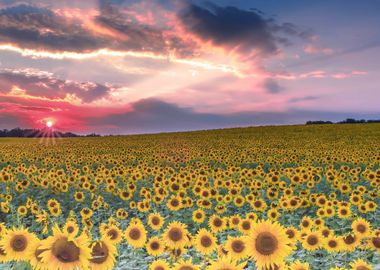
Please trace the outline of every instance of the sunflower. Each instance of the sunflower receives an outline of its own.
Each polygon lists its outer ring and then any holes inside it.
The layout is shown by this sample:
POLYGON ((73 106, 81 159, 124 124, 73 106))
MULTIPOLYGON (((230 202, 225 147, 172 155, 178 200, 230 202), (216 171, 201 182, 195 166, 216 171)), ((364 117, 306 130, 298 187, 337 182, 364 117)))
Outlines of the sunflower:
POLYGON ((194 241, 194 245, 197 251, 203 255, 208 255, 212 253, 217 247, 217 240, 215 236, 210 232, 203 228, 198 231, 193 240, 194 241))
POLYGON ((154 230, 160 230, 164 222, 164 218, 162 217, 160 213, 150 213, 148 217, 148 225, 154 230))
POLYGON ((338 238, 334 236, 330 236, 326 238, 324 242, 324 248, 330 253, 334 252, 338 252, 341 251, 342 247, 341 238, 338 238))
POLYGON ((165 247, 163 242, 159 237, 155 236, 155 237, 150 238, 147 243, 146 246, 147 253, 152 256, 157 256, 161 255, 164 251, 165 247))
POLYGON ((243 270, 246 264, 246 262, 244 262, 240 264, 238 264, 238 261, 232 259, 232 258, 228 256, 224 256, 215 261, 212 261, 210 265, 205 269, 210 270, 243 270))
POLYGON ((267 220, 254 224, 252 231, 247 242, 248 247, 249 251, 249 255, 256 261, 256 265, 260 268, 270 267, 274 267, 274 265, 282 263, 285 258, 291 253, 290 241, 286 233, 286 231, 280 224, 267 220))
POLYGON ((250 233, 251 230, 253 225, 253 221, 250 219, 246 218, 242 220, 241 220, 238 226, 239 231, 243 233, 243 234, 247 234, 250 233))
POLYGON ((359 236, 358 238, 356 235, 357 234, 352 233, 341 237, 342 243, 342 249, 346 251, 351 252, 357 247, 360 242, 359 236))
POLYGON ((25 259, 25 253, 29 252, 29 251, 33 246, 36 241, 37 243, 37 237, 32 233, 28 232, 28 230, 23 228, 16 229, 15 227, 11 229, 7 230, 7 232, 0 241, 0 247, 6 254, 7 260, 11 260, 20 261, 25 259))
POLYGON ((39 248, 43 250, 39 256, 43 263, 49 264, 49 268, 53 269, 68 270, 74 270, 79 268, 88 269, 89 260, 91 257, 91 250, 88 246, 89 238, 83 233, 79 237, 75 238, 71 236, 67 233, 62 232, 57 226, 53 226, 53 235, 44 240, 39 248))
POLYGON ((188 232, 186 224, 180 223, 182 222, 172 221, 168 226, 163 234, 163 239, 166 245, 171 248, 177 248, 184 247, 188 242, 188 232))
POLYGON ((150 264, 149 269, 150 270, 170 270, 170 265, 165 261, 160 259, 155 261, 154 261, 150 264))
POLYGON ((122 232, 116 225, 112 224, 113 225, 100 226, 101 237, 108 237, 110 241, 114 244, 117 244, 121 242, 122 238, 122 232))
POLYGON ((192 214, 192 219, 195 223, 199 223, 199 224, 204 222, 205 218, 205 213, 202 209, 199 209, 195 210, 192 214))
POLYGON ((242 236, 234 237, 229 236, 227 240, 224 245, 225 250, 227 251, 229 256, 233 259, 237 260, 246 258, 248 255, 247 241, 248 241, 246 236, 242 236))
POLYGON ((378 252, 379 254, 380 250, 380 235, 375 235, 375 234, 371 236, 368 241, 368 244, 370 248, 378 252))
POLYGON ((76 222, 72 219, 68 219, 65 224, 63 228, 63 232, 67 232, 70 236, 75 237, 77 236, 79 231, 79 227, 76 222))
POLYGON ((113 269, 113 267, 115 263, 115 257, 117 254, 117 250, 114 244, 110 241, 108 237, 103 237, 101 240, 94 242, 90 245, 91 251, 91 253, 90 266, 92 270, 106 270, 113 269))
POLYGON ((362 218, 358 218, 352 223, 351 227, 354 232, 359 236, 363 238, 369 236, 371 230, 371 226, 369 222, 362 218))
POLYGON ((238 215, 234 215, 230 217, 229 216, 228 225, 229 223, 229 228, 237 228, 241 220, 241 217, 238 215))
POLYGON ((372 270, 372 266, 363 260, 362 259, 358 259, 354 261, 349 265, 351 265, 351 269, 354 270, 372 270))
POLYGON ((298 260, 296 261, 291 264, 290 263, 289 270, 309 270, 310 266, 309 267, 309 263, 305 262, 306 263, 303 263, 298 260))
POLYGON ((181 259, 183 260, 179 260, 173 267, 172 270, 200 270, 200 267, 192 263, 191 259, 187 260, 188 261, 181 259))
POLYGON ((208 224, 211 229, 212 232, 217 233, 224 230, 226 227, 226 223, 225 219, 222 218, 216 215, 212 215, 209 219, 209 220, 208 224))
POLYGON ((38 241, 37 240, 25 255, 25 257, 27 257, 30 264, 34 270, 43 270, 48 269, 48 264, 42 262, 41 253, 45 251, 44 249, 40 249, 42 243, 38 241))
POLYGON ((129 245, 133 246, 135 248, 140 248, 144 247, 147 237, 147 233, 143 224, 139 221, 132 221, 127 228, 124 235, 126 240, 127 241, 129 245))
POLYGON ((322 244, 322 236, 320 232, 308 232, 302 240, 302 246, 307 250, 311 251, 316 250, 320 248, 322 244))

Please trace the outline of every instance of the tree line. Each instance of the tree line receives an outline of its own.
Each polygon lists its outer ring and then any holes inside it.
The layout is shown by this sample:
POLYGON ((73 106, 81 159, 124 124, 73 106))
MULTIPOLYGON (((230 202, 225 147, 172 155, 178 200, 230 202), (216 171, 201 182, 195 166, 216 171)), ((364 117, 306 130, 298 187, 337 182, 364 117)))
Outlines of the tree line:
POLYGON ((314 121, 308 121, 307 120, 306 125, 319 124, 356 124, 373 123, 380 123, 380 119, 378 120, 369 120, 361 119, 359 120, 351 118, 347 118, 346 120, 340 121, 335 123, 331 121, 320 121, 322 120, 314 121))

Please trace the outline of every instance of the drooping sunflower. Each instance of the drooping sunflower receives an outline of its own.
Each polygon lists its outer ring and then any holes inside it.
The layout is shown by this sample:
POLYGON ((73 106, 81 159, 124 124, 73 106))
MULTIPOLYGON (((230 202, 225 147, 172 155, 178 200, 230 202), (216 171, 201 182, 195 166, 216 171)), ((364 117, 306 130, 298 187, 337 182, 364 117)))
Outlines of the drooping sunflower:
POLYGON ((217 247, 217 240, 215 236, 210 232, 203 228, 198 231, 193 240, 194 241, 194 245, 197 251, 203 255, 208 255, 212 253, 217 247))
POLYGON ((151 263, 149 267, 149 270, 169 270, 170 268, 170 264, 165 261, 161 259, 157 260, 151 263))
POLYGON ((369 236, 371 231, 371 227, 370 223, 366 220, 362 218, 358 218, 352 223, 351 227, 352 229, 358 236, 363 238, 369 236))
POLYGON ((19 261, 25 259, 25 253, 29 252, 29 251, 33 246, 36 241, 37 243, 37 238, 34 234, 29 232, 27 229, 22 228, 16 229, 18 228, 14 228, 7 230, 7 233, 3 235, 3 237, 0 241, 0 247, 6 254, 7 260, 12 260, 19 261))
POLYGON ((152 256, 157 256, 161 255, 164 251, 165 247, 163 242, 159 237, 155 236, 155 237, 150 238, 147 243, 146 246, 147 253, 152 256))
POLYGON ((186 224, 180 223, 182 222, 172 221, 168 226, 163 234, 163 239, 166 245, 167 246, 171 248, 178 248, 183 247, 188 243, 188 239, 187 235, 189 234, 186 224))
POLYGON ((39 257, 41 257, 42 262, 49 264, 49 268, 53 269, 68 270, 82 269, 87 269, 89 264, 89 260, 91 257, 91 250, 88 246, 89 239, 85 233, 82 233, 79 237, 73 238, 67 233, 62 232, 57 226, 53 226, 53 235, 44 240, 39 248, 43 250, 39 257))
POLYGON ((225 250, 227 251, 229 256, 233 259, 237 260, 246 258, 248 255, 248 251, 247 242, 248 240, 246 236, 242 236, 234 237, 229 236, 225 244, 224 245, 225 250))
POLYGON ((90 264, 89 264, 92 270, 108 270, 113 269, 115 262, 115 256, 117 256, 117 250, 114 244, 110 241, 108 237, 104 237, 98 241, 93 242, 90 246, 91 250, 91 255, 90 264))
POLYGON ((129 225, 126 230, 124 236, 129 245, 133 246, 135 248, 140 248, 144 247, 147 237, 147 233, 145 228, 143 224, 140 222, 132 221, 129 225))
POLYGON ((358 259, 354 261, 349 265, 351 265, 351 269, 354 270, 372 270, 372 266, 368 263, 365 261, 361 259, 358 259))
POLYGON ((286 257, 290 254, 292 250, 290 246, 291 242, 286 234, 286 230, 280 224, 267 220, 256 223, 253 227, 247 243, 249 251, 249 255, 255 260, 257 267, 262 268, 267 268, 274 267, 275 263, 277 265, 281 264, 286 257))
POLYGON ((160 213, 150 213, 148 217, 148 225, 154 230, 160 230, 164 222, 164 218, 162 217, 160 213))
POLYGON ((232 259, 231 257, 227 256, 223 256, 216 260, 211 262, 211 264, 205 269, 210 270, 243 270, 246 264, 246 262, 240 263, 239 265, 238 261, 232 259))

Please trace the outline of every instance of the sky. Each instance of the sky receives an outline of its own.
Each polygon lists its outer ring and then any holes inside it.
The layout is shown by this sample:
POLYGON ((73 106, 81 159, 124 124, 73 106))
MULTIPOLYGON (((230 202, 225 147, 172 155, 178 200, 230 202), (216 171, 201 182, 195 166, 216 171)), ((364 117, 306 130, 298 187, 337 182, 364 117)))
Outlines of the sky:
POLYGON ((380 119, 380 30, 380 0, 321 0, 317 1, 231 0, 206 1, 196 0, 96 0, 68 1, 34 0, 0 0, 0 129, 17 127, 28 128, 42 128, 50 121, 56 130, 80 133, 119 134, 130 134, 262 125, 301 124, 309 120, 326 120, 337 121, 349 118, 380 119))

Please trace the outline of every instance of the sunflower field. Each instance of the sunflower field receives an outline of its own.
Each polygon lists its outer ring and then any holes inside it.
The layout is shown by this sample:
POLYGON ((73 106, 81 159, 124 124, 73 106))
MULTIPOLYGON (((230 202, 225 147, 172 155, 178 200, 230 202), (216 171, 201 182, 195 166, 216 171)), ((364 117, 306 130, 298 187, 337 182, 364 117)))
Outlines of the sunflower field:
POLYGON ((170 270, 239 270, 248 269, 271 270, 346 269, 361 270, 380 269, 380 124, 343 124, 337 125, 287 126, 242 128, 206 131, 144 135, 56 139, 54 143, 40 143, 40 139, 0 139, 0 269, 105 270, 109 269, 170 270))

